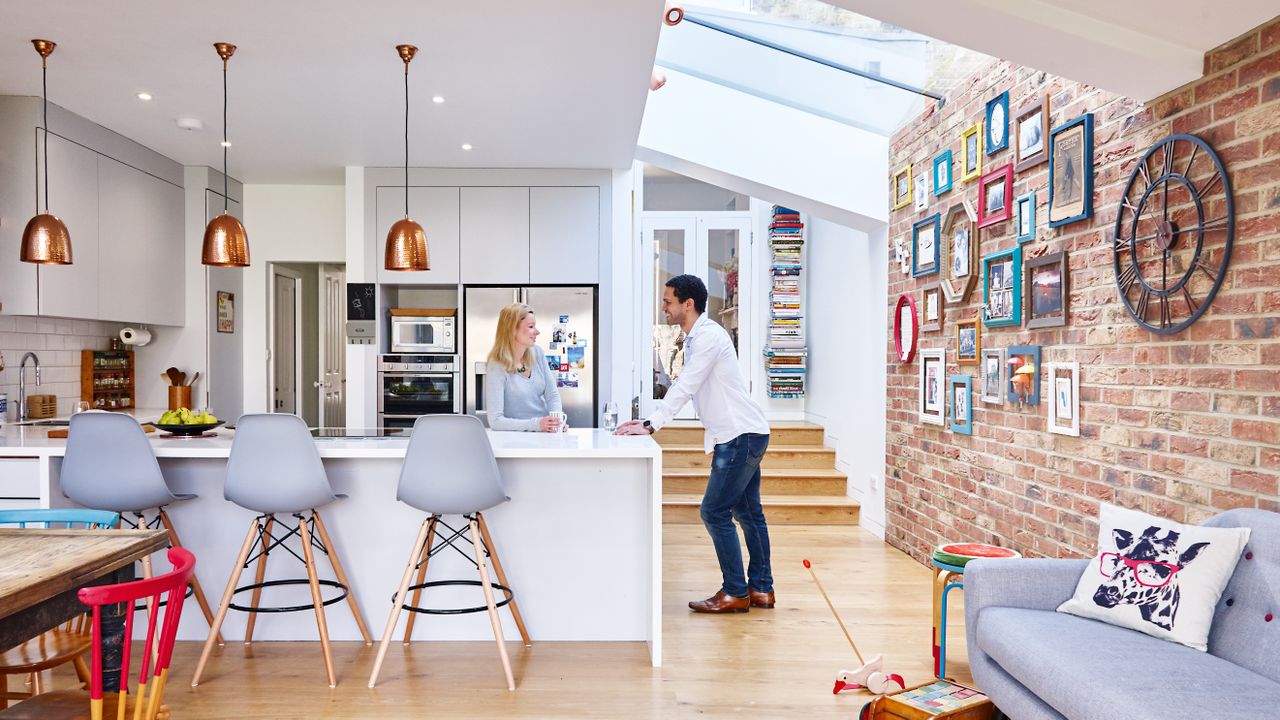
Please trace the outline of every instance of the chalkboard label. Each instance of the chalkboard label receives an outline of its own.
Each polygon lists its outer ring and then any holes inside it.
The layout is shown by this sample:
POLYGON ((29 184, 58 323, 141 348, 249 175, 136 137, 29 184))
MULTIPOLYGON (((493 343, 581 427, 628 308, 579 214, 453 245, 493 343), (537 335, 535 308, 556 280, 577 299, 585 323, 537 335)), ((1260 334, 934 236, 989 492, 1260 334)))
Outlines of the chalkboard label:
POLYGON ((352 322, 361 320, 372 321, 376 319, 375 283, 347 283, 347 319, 352 322))

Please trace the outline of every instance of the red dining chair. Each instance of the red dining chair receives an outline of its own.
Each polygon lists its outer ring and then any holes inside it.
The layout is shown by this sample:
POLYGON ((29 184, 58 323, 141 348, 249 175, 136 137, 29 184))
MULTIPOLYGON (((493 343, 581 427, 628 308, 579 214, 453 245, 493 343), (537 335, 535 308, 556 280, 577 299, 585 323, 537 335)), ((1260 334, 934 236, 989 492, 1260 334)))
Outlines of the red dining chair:
POLYGON ((187 584, 193 572, 195 558, 188 550, 175 546, 167 551, 173 572, 152 578, 114 585, 86 587, 78 591, 78 598, 91 609, 93 646, 91 652, 90 685, 87 699, 83 690, 68 690, 43 693, 0 712, 0 720, 43 720, 84 717, 84 700, 89 700, 89 715, 92 720, 115 719, 152 720, 168 717, 168 708, 162 705, 164 692, 187 584), (104 697, 104 677, 101 624, 103 606, 123 604, 124 628, 119 674, 119 691, 104 697), (148 613, 144 649, 140 654, 136 689, 131 699, 129 692, 131 649, 134 626, 135 602, 147 599, 156 612, 148 613))

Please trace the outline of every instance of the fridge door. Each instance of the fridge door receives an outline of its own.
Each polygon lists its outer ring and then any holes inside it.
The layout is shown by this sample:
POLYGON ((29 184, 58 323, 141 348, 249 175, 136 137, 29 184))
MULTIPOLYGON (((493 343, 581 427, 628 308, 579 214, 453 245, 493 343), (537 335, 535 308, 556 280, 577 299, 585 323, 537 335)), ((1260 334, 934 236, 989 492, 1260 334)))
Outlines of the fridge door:
POLYGON ((523 301, 533 308, 541 334, 538 341, 549 361, 558 361, 559 366, 555 372, 559 393, 570 427, 583 428, 596 428, 599 414, 595 388, 597 373, 596 357, 597 331, 595 316, 596 304, 596 288, 588 287, 528 287, 523 290, 523 301))
POLYGON ((464 379, 465 412, 486 420, 483 405, 484 375, 487 357, 494 341, 499 313, 504 306, 518 300, 519 288, 467 287, 464 292, 464 347, 462 372, 464 379))

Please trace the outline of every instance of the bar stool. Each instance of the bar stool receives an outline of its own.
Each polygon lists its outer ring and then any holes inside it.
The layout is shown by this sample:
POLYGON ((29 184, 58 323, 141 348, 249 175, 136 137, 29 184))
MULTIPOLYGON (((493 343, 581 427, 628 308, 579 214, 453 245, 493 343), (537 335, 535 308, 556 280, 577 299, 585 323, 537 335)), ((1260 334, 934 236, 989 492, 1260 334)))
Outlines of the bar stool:
POLYGON ((347 495, 334 495, 311 433, 300 417, 290 414, 248 414, 239 419, 228 462, 224 496, 230 502, 259 514, 251 522, 193 676, 192 687, 197 687, 216 638, 229 608, 249 613, 245 643, 250 643, 256 613, 314 610, 330 688, 337 686, 324 607, 347 599, 366 646, 373 643, 337 553, 317 509, 347 495), (262 587, 309 584, 312 602, 303 606, 259 607, 262 587), (263 581, 269 551, 282 548, 305 564, 307 578, 263 581), (328 557, 338 581, 318 579, 314 549, 328 557), (241 574, 256 559, 256 582, 237 588, 241 574), (251 605, 243 606, 231 603, 235 594, 252 591, 251 605), (327 601, 322 598, 320 586, 336 588, 341 594, 327 601), (303 556, 283 543, 298 535, 303 556), (291 515, 298 523, 293 527, 276 515, 291 515), (271 531, 276 523, 287 532, 280 538, 271 531))
MULTIPOLYGON (((174 494, 166 483, 150 443, 137 420, 125 414, 104 412, 86 412, 73 415, 70 420, 66 452, 61 468, 60 479, 63 495, 84 507, 111 511, 120 514, 121 524, 137 529, 156 529, 163 526, 168 535, 170 547, 184 547, 164 507, 173 502, 197 499, 197 494, 174 494), (145 516, 152 509, 157 514, 149 520, 145 516)), ((189 585, 207 622, 212 626, 213 613, 195 573, 190 576, 189 585)), ((152 577, 151 558, 146 556, 142 561, 144 578, 152 577)))
MULTIPOLYGON (((368 685, 374 687, 402 609, 425 614, 462 614, 488 610, 509 690, 516 689, 497 608, 508 604, 526 648, 532 645, 482 512, 509 500, 482 420, 469 415, 428 415, 417 418, 401 470, 396 499, 426 513, 394 600, 368 685), (430 557, 450 547, 467 556, 454 542, 469 541, 480 580, 445 580, 424 582, 430 557), (455 609, 428 609, 420 607, 422 589, 450 585, 481 586, 486 606, 455 609), (468 522, 469 537, 444 521, 443 515, 462 515, 468 522), (491 583, 486 561, 491 558, 499 583, 491 583), (504 599, 495 603, 493 588, 503 591, 504 599), (403 603, 410 589, 414 593, 411 604, 403 603), (409 585, 416 570, 417 583, 409 585)), ((412 632, 414 614, 409 615, 404 641, 408 644, 412 632)))

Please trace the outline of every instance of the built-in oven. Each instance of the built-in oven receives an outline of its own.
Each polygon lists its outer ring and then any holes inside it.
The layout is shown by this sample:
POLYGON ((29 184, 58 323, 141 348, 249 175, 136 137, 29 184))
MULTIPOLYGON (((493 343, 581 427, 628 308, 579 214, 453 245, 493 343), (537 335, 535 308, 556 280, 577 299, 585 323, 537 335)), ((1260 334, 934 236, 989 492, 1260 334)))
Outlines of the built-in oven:
POLYGON ((462 411, 460 372, 455 355, 403 354, 379 355, 378 372, 378 427, 399 428, 411 427, 419 416, 433 414, 456 414, 462 411))
POLYGON ((418 309, 394 308, 390 310, 391 332, 390 348, 393 353, 444 354, 453 354, 457 352, 456 311, 449 309, 418 309))

